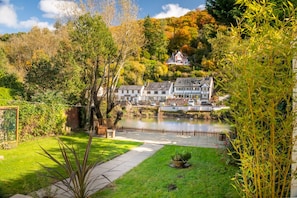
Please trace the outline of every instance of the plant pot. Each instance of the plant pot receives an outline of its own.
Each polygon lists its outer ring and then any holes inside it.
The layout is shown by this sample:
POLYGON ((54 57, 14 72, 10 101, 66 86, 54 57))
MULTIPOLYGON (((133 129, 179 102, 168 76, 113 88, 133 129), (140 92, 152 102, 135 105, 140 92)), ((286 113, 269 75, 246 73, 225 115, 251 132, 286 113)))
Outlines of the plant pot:
POLYGON ((101 126, 98 126, 96 133, 97 131, 97 135, 104 135, 104 137, 107 133, 107 127, 105 126, 99 125, 101 126))
POLYGON ((176 160, 172 160, 173 166, 177 168, 183 168, 184 164, 185 164, 184 161, 176 160))

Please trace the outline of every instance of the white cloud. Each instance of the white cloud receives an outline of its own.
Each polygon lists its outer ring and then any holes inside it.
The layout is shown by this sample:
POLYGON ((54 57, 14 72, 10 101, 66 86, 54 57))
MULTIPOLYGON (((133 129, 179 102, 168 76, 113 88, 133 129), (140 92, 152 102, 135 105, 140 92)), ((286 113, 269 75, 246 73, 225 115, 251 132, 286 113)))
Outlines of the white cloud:
POLYGON ((48 28, 50 30, 54 30, 53 24, 49 24, 48 22, 42 22, 38 20, 39 19, 35 17, 31 17, 30 19, 25 21, 21 21, 19 24, 20 27, 24 28, 31 29, 31 28, 36 26, 40 28, 48 28))
POLYGON ((48 18, 55 18, 53 19, 61 18, 66 16, 70 16, 75 12, 79 11, 78 5, 73 2, 65 0, 40 0, 39 4, 40 10, 44 12, 43 17, 48 18))
POLYGON ((207 7, 203 4, 201 5, 200 6, 199 4, 198 9, 203 10, 207 9, 205 8, 207 7))
POLYGON ((162 8, 163 12, 160 13, 154 16, 153 18, 162 18, 175 17, 179 17, 184 15, 188 12, 192 10, 189 9, 180 7, 179 4, 166 4, 168 5, 163 5, 162 8))
POLYGON ((2 24, 9 27, 17 27, 17 15, 14 8, 12 4, 9 4, 9 0, 2 0, 0 6, 0 11, 1 15, 0 20, 0 24, 2 24))
MULTIPOLYGON (((51 30, 54 30, 53 24, 50 23, 45 21, 40 21, 38 18, 34 17, 29 18, 31 19, 19 21, 18 19, 16 10, 13 4, 10 3, 10 0, 0 0, 0 10, 1 16, 6 16, 4 17, 0 17, 0 25, 3 25, 2 29, 3 29, 4 26, 15 29, 21 31, 24 29, 30 30, 32 27, 36 26, 40 28, 47 28, 51 30)), ((75 10, 79 10, 77 6, 74 2, 72 2, 65 0, 40 0, 39 5, 41 11, 44 12, 43 17, 48 18, 54 19, 71 15, 74 11, 75 10)), ((3 32, 3 30, 0 30, 0 32, 3 32)))

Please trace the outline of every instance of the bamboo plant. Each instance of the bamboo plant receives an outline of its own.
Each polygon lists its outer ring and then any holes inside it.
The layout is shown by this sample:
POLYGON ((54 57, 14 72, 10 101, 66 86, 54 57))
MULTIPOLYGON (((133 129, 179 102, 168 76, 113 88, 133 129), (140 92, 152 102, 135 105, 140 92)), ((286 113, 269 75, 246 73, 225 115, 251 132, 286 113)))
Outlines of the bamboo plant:
MULTIPOLYGON (((296 20, 293 14, 284 20, 279 20, 277 16, 273 14, 274 5, 264 1, 246 1, 242 1, 247 8, 243 18, 237 27, 231 28, 230 34, 224 38, 230 43, 224 43, 224 53, 216 53, 221 55, 219 62, 221 73, 221 85, 226 93, 230 94, 231 114, 231 123, 234 127, 236 138, 231 141, 234 151, 239 157, 238 162, 240 170, 233 179, 235 187, 242 197, 289 197, 292 177, 296 173, 291 171, 291 166, 292 162, 291 157, 294 140, 292 134, 295 117, 292 105, 292 93, 295 82, 295 75, 292 69, 292 61, 296 53, 295 38, 296 40, 296 20)), ((288 13, 295 13, 294 8, 289 4, 287 4, 288 13)), ((220 42, 223 40, 224 36, 220 34, 220 42)))

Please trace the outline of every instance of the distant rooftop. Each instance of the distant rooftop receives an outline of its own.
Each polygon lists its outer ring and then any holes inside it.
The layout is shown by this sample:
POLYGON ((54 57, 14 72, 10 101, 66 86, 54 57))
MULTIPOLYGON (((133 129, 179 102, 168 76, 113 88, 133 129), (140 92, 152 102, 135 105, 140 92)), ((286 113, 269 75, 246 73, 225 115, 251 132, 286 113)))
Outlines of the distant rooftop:
POLYGON ((148 83, 148 84, 145 88, 145 90, 167 90, 172 86, 172 82, 168 81, 163 81, 165 82, 152 82, 148 83))

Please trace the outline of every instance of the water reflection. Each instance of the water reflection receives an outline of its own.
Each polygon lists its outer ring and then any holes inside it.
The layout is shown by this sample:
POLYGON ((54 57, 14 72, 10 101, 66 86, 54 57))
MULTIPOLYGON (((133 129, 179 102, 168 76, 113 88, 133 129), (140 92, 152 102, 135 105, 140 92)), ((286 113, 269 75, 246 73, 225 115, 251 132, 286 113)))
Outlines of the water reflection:
POLYGON ((160 119, 156 118, 123 118, 118 124, 119 127, 130 127, 144 129, 156 129, 161 130, 184 131, 215 132, 219 132, 226 131, 229 129, 229 125, 217 121, 209 120, 198 120, 194 119, 176 118, 164 118, 160 119))

